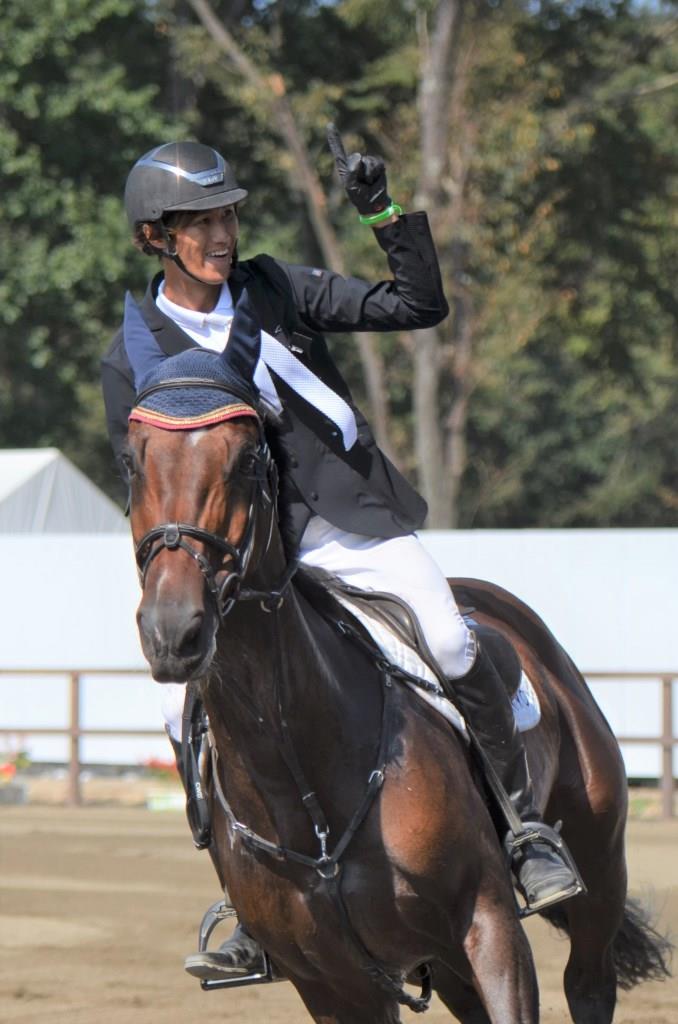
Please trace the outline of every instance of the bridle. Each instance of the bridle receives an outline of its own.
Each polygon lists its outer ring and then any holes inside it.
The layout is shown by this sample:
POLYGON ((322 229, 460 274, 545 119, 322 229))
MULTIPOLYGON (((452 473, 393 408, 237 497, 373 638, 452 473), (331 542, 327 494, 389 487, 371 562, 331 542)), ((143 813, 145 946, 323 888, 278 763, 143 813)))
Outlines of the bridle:
POLYGON ((246 526, 239 544, 235 545, 217 534, 190 523, 180 522, 167 522, 151 528, 135 546, 135 555, 141 586, 144 588, 150 565, 163 550, 183 550, 195 561, 202 574, 215 606, 219 622, 223 621, 238 600, 260 600, 263 610, 270 611, 282 604, 285 591, 296 571, 298 564, 296 560, 289 561, 278 585, 268 590, 256 590, 242 586, 247 575, 261 564, 269 550, 278 516, 278 474, 277 467, 260 427, 260 437, 257 450, 254 455, 251 477, 254 483, 249 503, 246 526), (185 538, 198 541, 219 554, 221 563, 227 557, 231 562, 223 578, 219 579, 222 570, 214 570, 208 558, 185 538), (255 566, 252 565, 257 524, 262 508, 266 514, 265 533, 266 541, 255 566))
MULTIPOLYGON (((274 640, 276 651, 275 704, 278 714, 278 749, 298 789, 303 805, 311 820, 319 846, 319 856, 315 857, 281 846, 262 837, 239 820, 227 799, 220 780, 217 746, 212 743, 211 752, 215 792, 233 834, 237 834, 249 850, 265 854, 279 861, 290 861, 316 871, 323 881, 343 928, 360 960, 363 970, 381 987, 399 1002, 419 1013, 426 1009, 431 997, 431 974, 426 964, 421 969, 422 994, 418 998, 405 991, 397 978, 375 959, 364 945, 349 916, 341 890, 340 860, 366 818, 384 782, 394 726, 394 703, 391 698, 392 684, 389 673, 380 665, 383 688, 382 717, 376 768, 370 773, 362 798, 331 852, 328 848, 329 826, 315 792, 307 780, 294 746, 282 703, 281 682, 284 677, 283 639, 277 613, 299 564, 296 560, 289 560, 277 587, 262 591, 243 587, 243 581, 249 572, 260 565, 270 548, 277 516, 278 473, 259 420, 259 443, 253 459, 252 486, 245 528, 241 541, 236 545, 212 532, 190 523, 164 523, 150 529, 136 545, 135 554, 142 590, 152 561, 164 550, 183 550, 194 559, 205 579, 221 624, 238 600, 258 599, 263 610, 271 613, 274 640), (198 541, 232 562, 221 582, 208 558, 185 538, 198 541), (267 518, 265 529, 266 542, 256 566, 252 566, 259 512, 264 507, 267 518)), ((345 635, 344 622, 337 622, 338 630, 345 635)), ((254 709, 258 722, 264 722, 254 709)))

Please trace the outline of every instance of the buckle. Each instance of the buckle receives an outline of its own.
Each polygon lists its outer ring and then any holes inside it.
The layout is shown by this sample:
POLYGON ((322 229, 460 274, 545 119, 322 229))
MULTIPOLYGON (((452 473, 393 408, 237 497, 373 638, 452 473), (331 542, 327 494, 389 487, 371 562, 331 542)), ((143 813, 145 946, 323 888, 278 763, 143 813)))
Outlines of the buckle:
POLYGON ((175 524, 167 524, 164 529, 163 538, 163 542, 166 547, 171 550, 175 549, 180 545, 181 535, 178 524, 174 523, 175 524))

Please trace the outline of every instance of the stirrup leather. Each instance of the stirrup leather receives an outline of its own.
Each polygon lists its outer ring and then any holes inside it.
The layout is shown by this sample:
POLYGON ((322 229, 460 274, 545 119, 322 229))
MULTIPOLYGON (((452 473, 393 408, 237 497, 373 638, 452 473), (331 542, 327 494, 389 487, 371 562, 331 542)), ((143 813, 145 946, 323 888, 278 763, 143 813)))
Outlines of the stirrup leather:
POLYGON ((514 856, 522 847, 535 842, 540 842, 552 848, 571 871, 575 882, 535 905, 529 903, 524 893, 521 893, 525 901, 522 905, 516 894, 519 916, 523 918, 539 912, 557 903, 582 893, 586 893, 587 889, 570 851, 560 833, 563 821, 558 821, 553 828, 540 821, 529 821, 522 822, 522 829, 517 832, 509 831, 504 838, 504 847, 508 855, 510 863, 513 863, 514 856))
MULTIPOLYGON (((236 987, 284 980, 276 971, 267 953, 262 950, 261 968, 249 974, 216 980, 200 979, 200 985, 203 990, 208 991, 230 987, 236 987)), ((229 918, 238 917, 235 909, 223 900, 219 900, 212 905, 204 915, 199 929, 198 948, 199 953, 206 952, 210 937, 215 927, 221 922, 229 918)))

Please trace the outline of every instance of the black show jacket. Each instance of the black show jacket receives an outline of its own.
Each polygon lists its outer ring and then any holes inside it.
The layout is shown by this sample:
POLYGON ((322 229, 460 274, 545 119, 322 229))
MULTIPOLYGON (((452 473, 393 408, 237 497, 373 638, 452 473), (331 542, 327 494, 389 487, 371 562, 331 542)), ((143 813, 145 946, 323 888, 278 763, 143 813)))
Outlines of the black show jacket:
MULTIPOLYGON (((293 391, 285 382, 272 373, 284 410, 277 432, 281 469, 281 510, 287 521, 288 542, 297 544, 312 513, 318 514, 342 530, 383 538, 401 536, 421 527, 427 511, 425 502, 377 447, 368 423, 353 402, 349 389, 331 358, 322 332, 409 330, 437 325, 448 313, 438 263, 426 213, 408 214, 374 233, 387 258, 394 279, 373 283, 323 270, 288 264, 263 254, 237 264, 228 281, 235 303, 244 285, 261 319, 262 328, 291 350, 314 373, 351 405, 356 417, 359 439, 347 453, 335 424, 293 391)), ((120 327, 102 360, 102 381, 110 439, 124 479, 120 455, 127 436, 128 416, 135 399, 135 389, 120 327)), ((159 310, 154 300, 162 277, 160 273, 151 283, 140 306, 144 319, 167 355, 172 355, 196 344, 178 325, 159 310)))

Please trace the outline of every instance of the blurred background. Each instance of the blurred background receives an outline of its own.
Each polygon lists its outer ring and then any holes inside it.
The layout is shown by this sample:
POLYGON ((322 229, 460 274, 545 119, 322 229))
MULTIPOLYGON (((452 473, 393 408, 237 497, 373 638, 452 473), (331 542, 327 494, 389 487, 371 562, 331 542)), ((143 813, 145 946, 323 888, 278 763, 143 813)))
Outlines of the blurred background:
POLYGON ((134 251, 121 202, 126 175, 138 156, 161 142, 192 137, 223 151, 250 194, 241 211, 241 256, 265 251, 283 259, 378 279, 387 273, 385 259, 342 192, 325 139, 327 121, 337 122, 348 149, 384 155, 392 195, 406 210, 427 209, 437 243, 452 313, 440 327, 411 334, 330 338, 336 356, 384 448, 427 498, 435 554, 448 572, 493 578, 534 603, 586 672, 650 674, 651 684, 601 682, 599 697, 618 734, 660 735, 646 761, 637 746, 624 747, 631 775, 670 778, 678 647, 673 613, 678 599, 678 294, 678 3, 658 0, 278 0, 4 0, 0 7, 0 450, 0 538, 4 571, 0 692, 6 751, 48 761, 136 763, 170 749, 159 734, 158 690, 147 680, 133 622, 138 590, 99 388, 99 361, 121 319, 125 289, 141 295, 157 264, 134 251), (156 735, 113 740, 76 730, 154 728, 156 735), (106 672, 130 672, 124 681, 116 699, 106 672), (58 727, 63 733, 31 740, 25 729, 58 727), (61 673, 29 680, 11 671, 61 673))
POLYGON ((251 194, 241 213, 241 256, 264 251, 290 261, 334 267, 378 279, 387 269, 370 231, 360 226, 337 181, 325 139, 326 123, 335 120, 349 148, 384 155, 393 197, 407 210, 426 208, 437 240, 452 314, 437 330, 340 342, 335 351, 382 442, 430 502, 430 528, 673 526, 678 516, 677 434, 678 264, 678 5, 674 2, 591 0, 503 2, 499 0, 284 0, 36 0, 1 4, 0 137, 0 448, 55 446, 109 494, 120 497, 106 438, 97 362, 121 318, 124 289, 141 294, 156 264, 133 251, 121 201, 126 174, 139 155, 162 141, 192 137, 221 149, 251 194))

